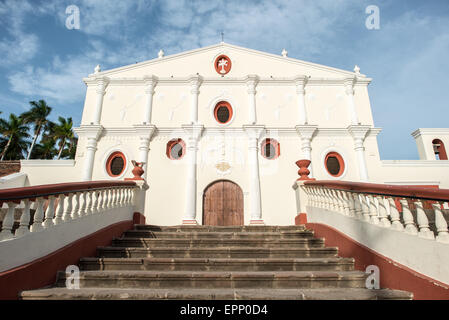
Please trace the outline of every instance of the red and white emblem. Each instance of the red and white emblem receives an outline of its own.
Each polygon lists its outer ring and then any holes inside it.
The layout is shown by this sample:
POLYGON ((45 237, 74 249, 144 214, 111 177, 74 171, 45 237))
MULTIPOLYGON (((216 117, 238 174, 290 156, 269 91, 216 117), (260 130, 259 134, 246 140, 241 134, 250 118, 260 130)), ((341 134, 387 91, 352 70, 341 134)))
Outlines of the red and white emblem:
POLYGON ((216 70, 218 74, 222 75, 222 76, 228 73, 231 69, 232 64, 230 58, 225 55, 219 55, 215 60, 214 67, 215 65, 215 70, 216 70))

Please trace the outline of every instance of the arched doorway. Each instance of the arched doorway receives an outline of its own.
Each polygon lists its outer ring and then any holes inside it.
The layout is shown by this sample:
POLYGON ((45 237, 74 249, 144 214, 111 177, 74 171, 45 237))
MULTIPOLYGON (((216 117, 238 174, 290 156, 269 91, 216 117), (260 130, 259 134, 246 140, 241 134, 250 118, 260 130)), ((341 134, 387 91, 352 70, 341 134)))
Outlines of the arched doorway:
POLYGON ((240 225, 244 225, 243 208, 243 193, 240 187, 236 184, 230 181, 225 180, 221 180, 212 183, 204 190, 203 199, 203 225, 227 226, 240 225))

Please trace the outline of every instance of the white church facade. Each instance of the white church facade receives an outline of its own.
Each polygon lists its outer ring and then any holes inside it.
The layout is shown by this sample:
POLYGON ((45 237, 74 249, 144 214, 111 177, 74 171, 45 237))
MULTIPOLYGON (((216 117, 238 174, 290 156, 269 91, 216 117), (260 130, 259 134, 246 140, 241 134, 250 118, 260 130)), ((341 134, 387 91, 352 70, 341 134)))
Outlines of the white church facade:
POLYGON ((295 161, 309 158, 311 175, 318 180, 339 180, 394 184, 436 186, 449 189, 449 163, 444 145, 449 146, 449 129, 420 128, 412 134, 417 144, 420 160, 381 161, 376 137, 382 130, 374 125, 368 91, 371 79, 360 73, 360 68, 347 71, 290 58, 284 50, 280 56, 222 43, 215 45, 168 56, 161 51, 156 59, 105 71, 96 68, 95 72, 84 79, 87 89, 81 124, 76 130, 79 140, 75 159, 59 161, 22 160, 21 172, 26 174, 26 185, 96 180, 121 180, 132 177, 132 160, 144 163, 144 176, 149 186, 145 203, 146 222, 157 225, 202 224, 227 225, 241 224, 292 225, 297 211, 292 184, 298 176, 295 161))

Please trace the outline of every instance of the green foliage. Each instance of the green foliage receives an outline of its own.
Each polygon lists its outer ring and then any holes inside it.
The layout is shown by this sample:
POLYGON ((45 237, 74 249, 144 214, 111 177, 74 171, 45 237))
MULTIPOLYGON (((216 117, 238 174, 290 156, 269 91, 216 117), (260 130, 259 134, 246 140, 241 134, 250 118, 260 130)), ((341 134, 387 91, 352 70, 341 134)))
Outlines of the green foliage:
POLYGON ((48 117, 52 110, 43 99, 38 101, 30 101, 31 109, 18 116, 11 114, 8 120, 0 118, 0 157, 4 160, 15 160, 22 159, 26 157, 32 159, 68 159, 74 159, 76 150, 77 139, 74 135, 72 118, 68 118, 58 117, 58 123, 51 122, 48 117), (29 131, 33 131, 33 136, 30 135, 29 131), (40 136, 40 141, 37 140, 40 136))

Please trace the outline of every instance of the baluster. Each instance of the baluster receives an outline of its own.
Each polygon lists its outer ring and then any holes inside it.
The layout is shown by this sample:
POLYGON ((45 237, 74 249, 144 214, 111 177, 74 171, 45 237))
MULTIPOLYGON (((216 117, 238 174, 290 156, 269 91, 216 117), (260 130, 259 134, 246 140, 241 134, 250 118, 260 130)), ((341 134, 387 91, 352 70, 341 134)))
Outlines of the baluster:
POLYGON ((86 192, 86 214, 84 215, 88 215, 92 214, 92 191, 90 190, 86 192))
POLYGON ((108 195, 108 199, 107 206, 108 210, 112 208, 113 206, 113 200, 112 195, 113 197, 113 193, 112 189, 108 189, 107 191, 108 195))
POLYGON ((72 213, 73 208, 72 204, 72 200, 74 195, 73 193, 69 193, 65 198, 64 209, 65 209, 63 215, 63 221, 67 222, 68 221, 73 220, 72 213))
POLYGON ((98 200, 99 198, 98 202, 97 211, 99 212, 103 212, 104 195, 104 190, 99 190, 98 193, 98 200))
POLYGON ((118 207, 122 207, 123 205, 123 188, 118 188, 118 207))
POLYGON ((64 206, 65 196, 64 194, 60 194, 59 197, 58 205, 56 210, 56 214, 54 222, 55 225, 60 224, 63 220, 64 206))
POLYGON ((400 202, 402 207, 403 213, 403 218, 405 226, 405 232, 409 233, 410 234, 417 235, 418 231, 415 225, 412 213, 410 211, 407 199, 401 199, 400 202))
POLYGON ((334 200, 332 195, 332 191, 334 190, 329 189, 325 189, 325 195, 326 209, 331 210, 333 210, 334 206, 334 200))
POLYGON ((80 217, 80 194, 81 196, 80 192, 76 192, 74 195, 74 202, 73 213, 72 215, 73 219, 76 219, 80 217))
POLYGON ((14 237, 12 230, 14 222, 14 218, 15 208, 17 205, 17 203, 11 202, 7 202, 8 208, 7 212, 3 220, 2 227, 2 229, 0 233, 0 241, 10 239, 14 237))
POLYGON ((23 212, 21 216, 19 228, 16 230, 15 235, 16 237, 25 235, 25 234, 29 233, 30 217, 30 209, 31 203, 29 199, 25 199, 23 200, 24 204, 24 207, 23 212))
POLYGON ((103 192, 103 199, 102 210, 105 211, 108 209, 109 195, 108 189, 104 189, 103 192))
POLYGON ((320 206, 318 207, 325 209, 325 205, 326 205, 324 193, 324 188, 320 187, 318 187, 319 197, 320 206))
POLYGON ((367 200, 367 195, 365 194, 361 194, 361 201, 363 217, 363 220, 368 222, 369 220, 370 222, 370 209, 367 200))
POLYGON ((337 190, 334 190, 334 195, 336 199, 336 201, 338 205, 338 211, 343 214, 346 214, 346 204, 341 191, 337 190))
POLYGON ((33 232, 37 232, 42 230, 43 228, 43 223, 42 223, 44 216, 43 205, 44 207, 44 198, 40 197, 35 200, 35 209, 34 220, 32 226, 30 227, 30 231, 33 232))
MULTIPOLYGON (((311 188, 309 187, 310 190, 312 195, 311 200, 311 206, 316 207, 317 207, 317 199, 316 192, 315 188, 311 187, 311 188)), ((134 190, 133 188, 132 198, 134 198, 134 190)))
POLYGON ((92 190, 92 203, 91 208, 92 214, 96 214, 98 211, 98 194, 98 190, 94 190, 93 192, 92 190))
POLYGON ((397 208, 394 200, 392 197, 388 197, 388 201, 390 210, 390 214, 392 227, 393 229, 401 231, 404 230, 404 226, 402 224, 400 220, 400 215, 397 208))
POLYGON ((433 239, 435 238, 433 232, 430 230, 427 216, 423 208, 423 203, 419 200, 414 202, 417 212, 417 222, 419 227, 419 231, 418 236, 424 238, 429 239, 433 239))
POLYGON ((446 221, 442 212, 441 207, 443 203, 433 203, 432 206, 435 213, 435 223, 437 231, 437 235, 436 239, 438 242, 449 243, 449 238, 448 225, 446 221))
POLYGON ((351 192, 345 192, 348 204, 349 204, 349 216, 351 217, 355 217, 355 211, 356 213, 354 200, 353 196, 353 193, 351 192))
POLYGON ((88 197, 88 193, 87 191, 83 191, 81 195, 82 201, 80 205, 79 216, 82 217, 87 215, 87 207, 88 197))
POLYGON ((48 205, 45 214, 45 220, 42 225, 45 229, 54 225, 54 223, 53 219, 55 215, 55 200, 56 200, 54 195, 50 195, 49 197, 48 195, 48 205))
POLYGON ((128 206, 128 201, 129 195, 128 191, 129 193, 129 188, 127 187, 125 188, 124 189, 124 197, 123 201, 125 206, 128 206))
POLYGON ((380 195, 378 195, 376 196, 378 203, 378 209, 380 220, 380 222, 381 226, 388 227, 392 226, 391 225, 387 215, 387 211, 385 206, 384 197, 380 195))
POLYGON ((369 208, 370 222, 374 224, 378 224, 379 222, 377 210, 377 208, 375 204, 373 195, 371 194, 368 195, 369 203, 369 208))
POLYGON ((116 208, 117 204, 116 205, 117 199, 117 193, 115 188, 114 188, 112 189, 111 190, 112 194, 111 201, 111 208, 116 208))
POLYGON ((360 198, 358 193, 354 192, 355 193, 352 193, 354 203, 355 217, 360 218, 363 216, 363 212, 362 210, 360 198))

